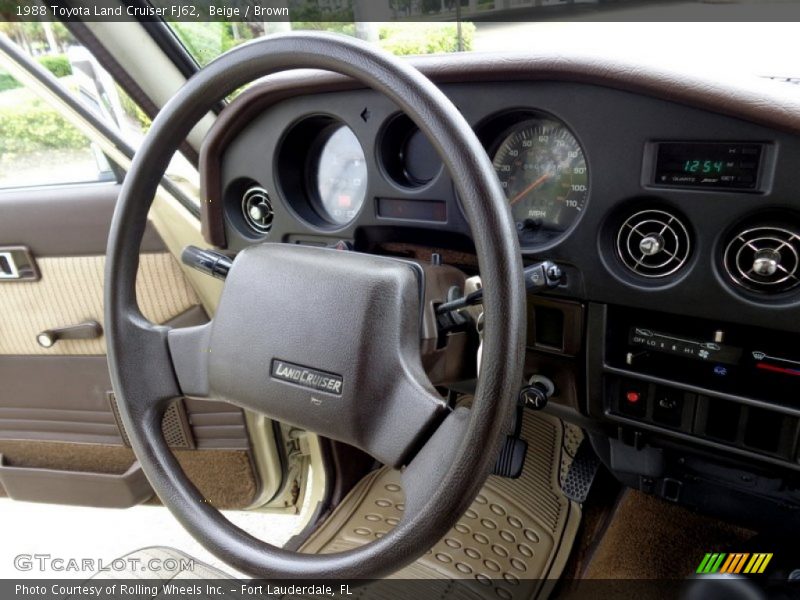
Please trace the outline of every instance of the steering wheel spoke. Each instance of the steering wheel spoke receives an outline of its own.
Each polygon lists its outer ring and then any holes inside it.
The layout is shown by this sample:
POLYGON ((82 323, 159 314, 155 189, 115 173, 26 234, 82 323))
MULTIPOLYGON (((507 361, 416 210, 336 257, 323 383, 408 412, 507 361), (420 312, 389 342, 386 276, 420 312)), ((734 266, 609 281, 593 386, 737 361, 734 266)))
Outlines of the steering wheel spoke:
POLYGON ((420 448, 427 444, 430 437, 449 412, 445 401, 432 389, 425 375, 395 372, 393 376, 394 382, 391 388, 380 398, 364 398, 362 402, 363 410, 362 418, 355 429, 358 439, 354 440, 343 440, 362 449, 382 463, 396 467, 404 466, 416 455, 420 448))
MULTIPOLYGON (((414 515, 422 513, 427 502, 436 495, 435 493, 443 478, 451 467, 461 449, 459 444, 453 442, 463 438, 469 424, 470 412, 468 408, 457 408, 444 419, 402 473, 403 488, 405 495, 405 515, 414 515)), ((473 498, 469 497, 465 499, 468 506, 473 498)))
MULTIPOLYGON (((144 421, 159 420, 159 416, 171 400, 182 395, 175 379, 170 351, 166 341, 169 328, 151 323, 137 312, 129 314, 118 322, 118 336, 112 337, 108 355, 113 356, 121 351, 132 357, 122 368, 111 371, 118 402, 127 409, 121 411, 123 420, 132 419, 134 426, 144 421), (115 347, 121 342, 124 346, 124 350, 115 347)), ((130 429, 132 425, 126 422, 126 429, 130 429)))
POLYGON ((193 327, 170 329, 167 335, 171 361, 182 395, 197 398, 204 398, 209 396, 209 386, 208 363, 210 348, 210 337, 213 325, 213 320, 202 325, 193 327))

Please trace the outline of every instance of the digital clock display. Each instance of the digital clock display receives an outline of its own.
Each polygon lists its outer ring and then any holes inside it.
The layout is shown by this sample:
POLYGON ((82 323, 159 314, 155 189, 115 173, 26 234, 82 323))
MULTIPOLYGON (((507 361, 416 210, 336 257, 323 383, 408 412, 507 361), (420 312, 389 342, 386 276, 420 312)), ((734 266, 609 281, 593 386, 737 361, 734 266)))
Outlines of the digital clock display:
POLYGON ((657 153, 652 184, 659 186, 753 190, 757 189, 763 148, 762 144, 752 143, 706 143, 684 142, 662 142, 657 144, 657 153))
POLYGON ((717 161, 696 159, 691 161, 691 159, 684 162, 683 171, 686 173, 690 173, 695 174, 699 173, 706 174, 723 174, 727 169, 731 168, 731 163, 726 161, 718 160, 717 161))

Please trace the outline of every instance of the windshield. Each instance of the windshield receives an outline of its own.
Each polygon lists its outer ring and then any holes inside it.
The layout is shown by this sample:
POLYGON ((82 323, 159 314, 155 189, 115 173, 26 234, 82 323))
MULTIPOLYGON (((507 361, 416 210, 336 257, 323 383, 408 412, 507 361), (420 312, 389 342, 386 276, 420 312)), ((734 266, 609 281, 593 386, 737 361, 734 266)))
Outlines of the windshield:
MULTIPOLYGON (((308 2, 303 5, 338 6, 335 12, 299 11, 295 15, 318 15, 318 20, 292 20, 292 15, 254 22, 237 16, 216 22, 172 21, 167 23, 201 67, 234 46, 271 33, 302 30, 333 31, 367 40, 396 55, 413 55, 467 52, 533 52, 538 48, 561 49, 645 60, 700 73, 724 71, 763 76, 792 78, 800 76, 800 25, 797 20, 800 4, 784 0, 707 2, 693 2, 621 0, 612 3, 589 0, 585 2, 528 0, 392 0, 374 2, 390 7, 386 16, 400 20, 379 22, 352 21, 358 10, 358 0, 339 0, 335 2, 308 2), (335 21, 321 21, 323 15, 337 17, 335 21), (763 22, 734 22, 749 19, 763 22)), ((279 2, 261 2, 277 6, 279 2)))

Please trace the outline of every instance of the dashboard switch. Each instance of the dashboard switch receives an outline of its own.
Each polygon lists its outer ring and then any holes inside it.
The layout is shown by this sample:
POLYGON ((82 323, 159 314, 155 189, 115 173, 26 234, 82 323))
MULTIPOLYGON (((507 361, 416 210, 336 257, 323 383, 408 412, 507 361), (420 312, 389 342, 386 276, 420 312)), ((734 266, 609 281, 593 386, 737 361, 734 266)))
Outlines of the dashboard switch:
POLYGON ((649 395, 648 394, 648 383, 634 380, 624 380, 619 382, 619 387, 617 393, 617 408, 620 414, 631 417, 638 418, 644 418, 647 413, 649 395))
POLYGON ((653 415, 653 420, 658 423, 671 427, 680 427, 682 422, 684 405, 684 392, 680 390, 660 386, 656 388, 653 415))
POLYGON ((556 264, 550 261, 544 261, 527 267, 523 270, 526 289, 531 293, 537 293, 547 289, 556 287, 562 282, 563 276, 563 270, 556 264))

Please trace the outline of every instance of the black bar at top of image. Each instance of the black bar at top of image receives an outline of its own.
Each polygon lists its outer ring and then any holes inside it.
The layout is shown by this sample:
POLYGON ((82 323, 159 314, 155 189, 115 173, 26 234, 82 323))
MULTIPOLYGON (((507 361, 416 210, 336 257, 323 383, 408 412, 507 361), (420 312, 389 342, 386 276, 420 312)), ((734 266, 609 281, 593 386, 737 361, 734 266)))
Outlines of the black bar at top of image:
POLYGON ((471 21, 612 21, 643 22, 749 22, 800 22, 800 0, 727 0, 723 3, 704 0, 538 0, 151 0, 140 2, 129 2, 125 0, 0 0, 0 21, 123 21, 242 22, 257 23, 300 22, 304 23, 409 21, 414 22, 471 21))

